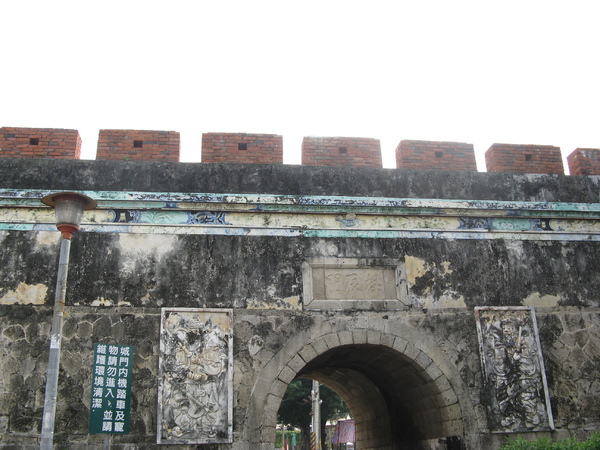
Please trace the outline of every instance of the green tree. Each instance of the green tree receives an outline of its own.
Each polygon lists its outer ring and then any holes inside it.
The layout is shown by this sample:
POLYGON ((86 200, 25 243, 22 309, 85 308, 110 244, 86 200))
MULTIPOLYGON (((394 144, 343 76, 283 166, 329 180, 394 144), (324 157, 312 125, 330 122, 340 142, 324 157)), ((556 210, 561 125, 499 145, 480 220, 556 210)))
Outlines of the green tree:
MULTIPOLYGON (((311 401, 310 398, 312 386, 312 381, 307 379, 296 379, 289 384, 279 409, 278 414, 278 422, 282 424, 300 428, 301 434, 302 450, 310 450, 311 401)), ((331 389, 325 385, 321 385, 320 390, 320 396, 322 401, 321 408, 321 428, 322 444, 324 444, 325 432, 325 425, 328 420, 333 420, 348 416, 350 412, 343 400, 331 389)))

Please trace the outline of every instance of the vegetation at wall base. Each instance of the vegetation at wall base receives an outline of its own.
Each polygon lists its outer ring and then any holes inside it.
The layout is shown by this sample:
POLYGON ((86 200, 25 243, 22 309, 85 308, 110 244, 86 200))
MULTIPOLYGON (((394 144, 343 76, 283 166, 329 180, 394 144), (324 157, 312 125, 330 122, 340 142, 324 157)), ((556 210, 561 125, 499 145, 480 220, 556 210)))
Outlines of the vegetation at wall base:
POLYGON ((597 432, 585 441, 579 441, 575 439, 566 439, 554 442, 548 438, 541 438, 534 441, 528 441, 522 438, 510 439, 499 450, 600 450, 600 432, 597 432))

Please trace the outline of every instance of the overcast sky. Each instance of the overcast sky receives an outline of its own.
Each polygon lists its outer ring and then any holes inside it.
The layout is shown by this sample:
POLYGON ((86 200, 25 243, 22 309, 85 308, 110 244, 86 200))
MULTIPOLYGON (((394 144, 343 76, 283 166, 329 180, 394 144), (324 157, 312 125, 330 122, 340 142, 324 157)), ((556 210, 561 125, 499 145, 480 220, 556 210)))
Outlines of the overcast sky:
POLYGON ((31 1, 3 0, 0 4, 1 71, 0 126, 42 127, 78 129, 83 139, 83 159, 94 159, 99 129, 176 130, 182 134, 182 161, 199 161, 202 132, 278 133, 284 136, 284 163, 299 164, 302 136, 347 136, 380 138, 385 167, 395 167, 394 150, 401 139, 440 140, 474 143, 480 171, 485 169, 483 154, 492 143, 541 144, 560 146, 564 157, 578 147, 600 148, 600 1, 585 1, 415 1, 215 1, 31 1))

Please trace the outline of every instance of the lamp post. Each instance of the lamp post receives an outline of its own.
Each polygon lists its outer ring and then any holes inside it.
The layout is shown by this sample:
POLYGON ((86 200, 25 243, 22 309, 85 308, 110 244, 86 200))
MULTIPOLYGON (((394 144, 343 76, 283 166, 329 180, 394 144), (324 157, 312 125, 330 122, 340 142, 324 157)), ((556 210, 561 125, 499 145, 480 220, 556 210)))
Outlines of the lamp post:
POLYGON ((51 333, 50 346, 41 434, 40 449, 52 449, 53 443, 59 369, 61 352, 61 347, 63 320, 71 239, 73 234, 78 231, 84 210, 96 208, 97 204, 94 200, 82 194, 71 192, 61 192, 46 196, 42 199, 43 203, 55 209, 56 225, 61 234, 61 239, 53 318, 51 333))
POLYGON ((318 381, 314 380, 312 382, 312 389, 311 393, 312 401, 312 423, 313 431, 315 438, 315 450, 321 450, 321 415, 320 406, 322 402, 320 399, 320 385, 318 381))

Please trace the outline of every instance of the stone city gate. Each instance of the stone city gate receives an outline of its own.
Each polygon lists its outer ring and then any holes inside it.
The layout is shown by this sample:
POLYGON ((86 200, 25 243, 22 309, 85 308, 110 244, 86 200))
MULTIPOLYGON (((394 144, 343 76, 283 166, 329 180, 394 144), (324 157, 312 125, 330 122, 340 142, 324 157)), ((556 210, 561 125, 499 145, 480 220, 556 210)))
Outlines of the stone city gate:
POLYGON ((63 341, 55 443, 72 449, 98 445, 103 438, 88 433, 94 343, 131 345, 134 349, 130 433, 110 438, 124 448, 148 448, 168 442, 184 448, 242 449, 273 448, 277 410, 288 385, 297 375, 319 380, 334 388, 354 411, 360 449, 425 448, 496 448, 508 436, 584 437, 596 429, 600 394, 598 313, 600 285, 598 177, 394 170, 340 167, 5 159, 0 166, 1 280, 1 446, 37 447, 39 435, 58 240, 52 211, 39 201, 51 192, 78 191, 95 199, 99 206, 85 215, 81 231, 73 240, 63 341))
POLYGON ((408 318, 370 315, 361 317, 331 317, 320 320, 304 332, 288 341, 285 347, 265 366, 253 391, 254 401, 250 417, 255 418, 248 427, 252 444, 258 446, 261 442, 251 436, 260 436, 259 430, 269 433, 268 440, 273 440, 277 410, 287 387, 286 382, 297 376, 313 379, 330 386, 342 397, 352 412, 357 428, 357 448, 414 448, 419 443, 430 442, 435 447, 449 439, 463 440, 463 421, 478 423, 474 406, 461 383, 456 384, 460 378, 453 367, 443 358, 434 341, 406 323, 401 323, 408 318))

